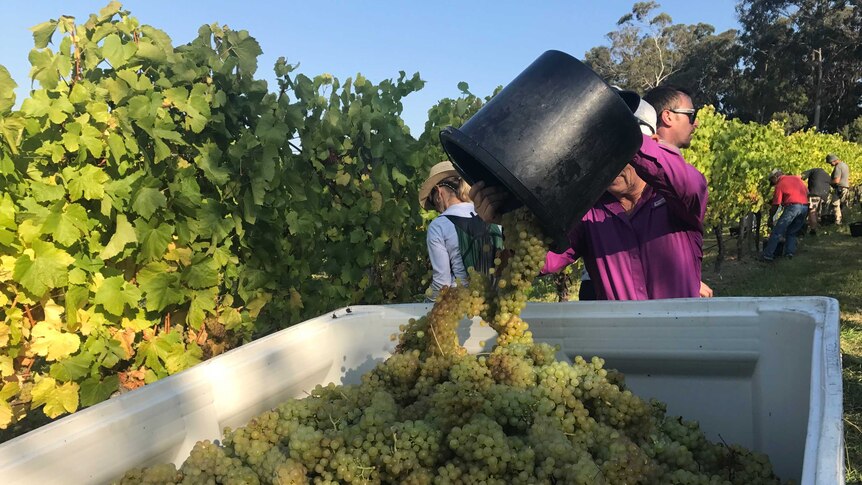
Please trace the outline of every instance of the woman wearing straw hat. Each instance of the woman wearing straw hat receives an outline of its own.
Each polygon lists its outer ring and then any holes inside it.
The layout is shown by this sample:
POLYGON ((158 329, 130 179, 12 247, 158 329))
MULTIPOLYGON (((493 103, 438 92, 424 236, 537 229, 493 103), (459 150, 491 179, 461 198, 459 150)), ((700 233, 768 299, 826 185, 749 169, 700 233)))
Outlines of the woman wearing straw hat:
POLYGON ((427 246, 433 272, 431 284, 426 295, 430 301, 435 300, 443 287, 456 285, 459 281, 464 282, 467 278, 467 269, 463 259, 459 241, 459 232, 455 223, 475 221, 487 226, 477 215, 468 195, 470 187, 461 177, 450 161, 444 161, 432 166, 428 177, 421 186, 419 192, 419 204, 427 210, 436 210, 440 215, 429 224, 427 235, 427 246))

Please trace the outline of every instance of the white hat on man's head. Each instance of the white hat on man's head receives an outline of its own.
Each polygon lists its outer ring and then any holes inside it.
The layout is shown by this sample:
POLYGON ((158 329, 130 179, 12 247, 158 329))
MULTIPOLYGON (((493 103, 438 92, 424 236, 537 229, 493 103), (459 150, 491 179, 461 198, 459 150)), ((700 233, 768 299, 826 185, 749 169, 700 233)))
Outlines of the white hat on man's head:
POLYGON ((637 110, 633 113, 638 120, 642 133, 646 135, 652 135, 656 133, 657 119, 656 111, 652 105, 642 99, 641 98, 637 110))
POLYGON ((640 97, 636 92, 628 90, 624 90, 616 86, 613 86, 619 96, 625 101, 627 105, 632 111, 638 122, 642 133, 646 135, 652 135, 656 133, 657 117, 654 107, 640 97))

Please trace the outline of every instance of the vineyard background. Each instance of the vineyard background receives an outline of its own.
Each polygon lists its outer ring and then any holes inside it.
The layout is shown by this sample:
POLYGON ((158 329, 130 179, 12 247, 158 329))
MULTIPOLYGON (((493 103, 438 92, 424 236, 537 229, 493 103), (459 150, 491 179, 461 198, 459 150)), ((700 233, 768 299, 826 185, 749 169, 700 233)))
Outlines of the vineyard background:
MULTIPOLYGON (((177 372, 248 341, 341 306, 421 300, 429 276, 423 226, 434 216, 418 207, 417 189, 429 167, 444 158, 437 135, 443 126, 459 126, 492 97, 476 96, 461 82, 462 97, 442 100, 430 109, 424 133, 414 138, 402 120, 402 99, 424 86, 418 73, 375 82, 358 75, 342 80, 326 74, 309 77, 281 59, 275 66, 277 87, 256 78, 260 47, 248 32, 215 25, 202 26, 193 42, 176 47, 164 32, 139 22, 115 2, 82 23, 65 16, 33 27, 34 48, 29 55, 33 88, 16 110, 15 81, 0 65, 0 377, 0 428, 8 428, 4 440, 31 428, 45 417, 52 419, 177 372)), ((719 231, 752 212, 761 213, 768 195, 767 172, 776 167, 793 174, 824 163, 826 153, 836 153, 850 165, 854 184, 862 174, 862 146, 837 136, 802 130, 788 135, 782 123, 757 124, 728 119, 708 106, 699 112, 700 127, 686 157, 708 177, 710 193, 708 223, 719 231)))

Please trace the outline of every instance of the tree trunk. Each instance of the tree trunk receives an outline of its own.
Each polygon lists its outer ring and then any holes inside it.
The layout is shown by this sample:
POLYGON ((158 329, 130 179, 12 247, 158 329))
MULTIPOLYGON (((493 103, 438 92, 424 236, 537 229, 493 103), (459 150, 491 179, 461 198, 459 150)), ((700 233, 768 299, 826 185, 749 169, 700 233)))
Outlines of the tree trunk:
POLYGON ((813 56, 817 65, 817 76, 815 96, 815 101, 813 121, 813 125, 814 131, 819 131, 820 124, 821 110, 822 73, 822 48, 814 50, 813 56))
POLYGON ((725 256, 724 247, 722 236, 723 225, 720 223, 713 227, 713 232, 716 238, 718 251, 714 267, 714 271, 720 274, 721 266, 725 256))
POLYGON ((755 251, 759 253, 762 249, 761 245, 762 245, 761 233, 762 215, 762 211, 755 212, 755 226, 754 230, 755 236, 755 251))
POLYGON ((745 242, 746 235, 749 231, 747 229, 747 224, 748 219, 747 215, 742 217, 739 221, 738 226, 738 234, 736 243, 737 247, 737 260, 741 261, 743 259, 745 246, 744 242, 745 242))

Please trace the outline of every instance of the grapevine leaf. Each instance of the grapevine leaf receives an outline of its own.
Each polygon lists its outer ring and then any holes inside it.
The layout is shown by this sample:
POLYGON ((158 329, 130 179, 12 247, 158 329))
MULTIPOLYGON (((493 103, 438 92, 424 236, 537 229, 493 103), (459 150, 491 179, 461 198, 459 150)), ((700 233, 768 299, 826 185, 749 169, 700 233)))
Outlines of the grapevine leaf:
POLYGON ((393 167, 391 172, 393 180, 397 183, 402 186, 406 186, 408 184, 409 180, 397 167, 393 167))
POLYGON ((140 30, 143 34, 147 38, 156 46, 163 50, 166 56, 170 56, 173 52, 172 40, 165 32, 148 25, 143 25, 140 30))
POLYGON ((335 182, 339 185, 341 186, 345 186, 350 182, 351 178, 350 174, 348 173, 339 171, 335 178, 335 182))
POLYGON ((111 101, 115 103, 119 103, 129 95, 129 85, 124 81, 120 79, 114 79, 108 78, 103 81, 102 85, 108 92, 111 101))
MULTIPOLYGON (((14 374, 14 370, 13 361, 11 357, 7 355, 0 355, 0 377, 10 376, 14 374)), ((5 399, 0 392, 0 400, 5 399)), ((5 343, 0 344, 0 345, 1 346, 5 347, 5 343)), ((6 324, 0 324, 0 327, 4 326, 6 324)), ((8 326, 6 326, 7 332, 8 330, 8 326)))
POLYGON ((44 22, 29 28, 33 34, 35 48, 40 49, 47 47, 57 27, 57 20, 49 20, 51 21, 44 22))
POLYGON ((139 58, 153 62, 158 64, 166 62, 167 58, 166 52, 146 39, 144 39, 139 42, 136 54, 139 58))
POLYGON ((24 253, 16 262, 13 277, 16 281, 20 283, 31 293, 41 298, 50 289, 65 286, 68 276, 67 268, 76 260, 63 250, 57 248, 51 243, 35 240, 33 244, 33 254, 24 253))
POLYGON ((6 429, 12 422, 13 413, 10 405, 4 400, 0 402, 0 429, 6 429))
MULTIPOLYGON (((4 348, 8 345, 10 332, 10 326, 3 322, 0 322, 0 347, 4 348)), ((5 375, 2 366, 2 362, 0 362, 0 376, 5 375)), ((2 359, 2 356, 0 356, 0 359, 2 359)))
POLYGON ((119 1, 113 0, 106 6, 99 10, 99 14, 98 21, 104 21, 108 20, 116 14, 121 9, 122 5, 119 1))
POLYGON ((62 359, 51 365, 50 371, 50 375, 59 381, 63 382, 70 381, 78 381, 89 374, 90 367, 94 361, 93 356, 87 352, 81 352, 78 354, 68 358, 62 359))
POLYGON ((200 329, 201 325, 206 317, 206 313, 213 313, 216 308, 216 299, 218 295, 218 288, 213 288, 203 291, 197 291, 193 292, 193 296, 187 317, 187 323, 196 330, 200 329))
POLYGON ((64 177, 67 181, 67 185, 70 197, 73 202, 83 197, 89 200, 99 200, 104 197, 105 189, 104 185, 109 180, 109 176, 100 168, 92 165, 86 165, 81 170, 76 170, 68 167, 62 171, 64 177))
POLYGON ((57 201, 64 197, 66 192, 63 186, 57 185, 52 185, 36 181, 30 181, 29 186, 29 192, 37 202, 52 202, 57 201))
POLYGON ((108 260, 121 253, 128 244, 137 242, 137 238, 136 233, 133 227, 128 221, 125 215, 118 213, 115 232, 106 246, 99 254, 99 259, 108 260))
POLYGON ((32 49, 28 57, 31 64, 30 77, 39 82, 41 86, 47 89, 55 89, 59 84, 61 73, 68 74, 71 70, 71 61, 69 57, 59 53, 53 53, 49 50, 44 50, 32 49))
POLYGON ((206 237, 211 237, 214 244, 226 238, 230 234, 233 224, 231 220, 223 214, 222 209, 219 203, 212 199, 206 199, 201 202, 201 206, 198 210, 197 219, 200 223, 199 230, 200 235, 206 237))
POLYGON ((201 362, 203 355, 202 349, 196 343, 189 343, 186 349, 181 345, 175 346, 171 353, 165 358, 165 366, 170 374, 174 374, 181 371, 189 368, 201 362))
POLYGON ((158 163, 170 157, 171 153, 170 147, 159 138, 153 138, 155 151, 154 162, 158 163))
POLYGON ((169 244, 172 239, 174 229, 173 226, 163 223, 157 226, 145 221, 139 219, 136 223, 135 228, 136 236, 141 250, 138 257, 138 261, 148 261, 161 258, 165 253, 169 244))
POLYGON ((88 229, 87 225, 89 220, 85 209, 81 206, 77 204, 70 204, 64 208, 62 202, 52 206, 52 212, 46 219, 42 227, 42 232, 51 234, 54 240, 64 246, 69 247, 79 240, 81 236, 88 229))
POLYGON ((119 389, 119 379, 117 375, 111 375, 102 380, 92 377, 81 382, 80 393, 81 405, 85 407, 94 405, 107 399, 115 392, 119 389))
POLYGON ((218 266, 214 258, 208 257, 196 258, 191 265, 183 271, 182 280, 189 288, 198 289, 206 289, 218 285, 219 279, 218 266))
POLYGON ((61 359, 77 351, 80 346, 80 338, 77 334, 59 331, 61 330, 46 322, 38 322, 31 331, 32 342, 31 349, 38 355, 46 357, 47 360, 52 361, 61 359))
POLYGON ((65 96, 52 101, 48 112, 48 116, 52 123, 60 125, 67 119, 70 114, 74 113, 74 107, 65 96))
POLYGON ((21 391, 21 387, 17 381, 13 381, 7 382, 0 388, 0 401, 6 401, 10 398, 16 395, 21 391))
POLYGON ((205 177, 214 184, 219 186, 227 183, 230 178, 230 172, 219 165, 218 161, 222 156, 220 151, 213 145, 200 148, 200 154, 194 160, 195 164, 203 171, 205 177))
POLYGON ((137 193, 132 203, 133 210, 145 219, 149 219, 159 208, 165 208, 167 204, 167 200, 164 194, 156 188, 146 187, 142 187, 137 193))
POLYGON ((82 104, 90 99, 90 95, 84 82, 80 82, 75 84, 74 84, 68 97, 68 101, 73 104, 82 104))
POLYGON ((245 31, 231 32, 235 35, 230 36, 231 44, 231 50, 237 59, 239 68, 248 75, 253 75, 257 68, 257 57, 263 53, 258 42, 245 31))
POLYGON ((96 291, 94 302, 96 304, 100 304, 110 313, 118 316, 122 314, 126 304, 135 309, 141 298, 141 294, 139 289, 125 281, 122 276, 114 276, 104 280, 96 291))
MULTIPOLYGON (((92 155, 92 156, 97 158, 101 157, 104 146, 104 142, 100 139, 101 135, 98 129, 89 124, 87 124, 82 126, 82 131, 79 137, 78 142, 85 147, 92 155)), ((102 184, 108 180, 107 174, 105 175, 101 182, 102 184)), ((94 198, 102 198, 100 196, 94 198)))
POLYGON ((114 69, 118 69, 124 66, 126 62, 126 59, 122 41, 118 34, 111 34, 105 38, 102 48, 103 57, 109 62, 114 69))
POLYGON ((169 267, 166 263, 160 262, 151 262, 145 266, 138 272, 137 281, 146 298, 146 307, 148 311, 160 311, 171 305, 182 303, 185 297, 179 286, 180 276, 175 272, 171 272, 169 267))
POLYGON ((14 91, 17 85, 11 76, 9 72, 4 66, 0 66, 0 114, 7 114, 14 106, 16 97, 14 91))
POLYGON ((44 404, 43 410, 46 415, 53 419, 67 412, 71 413, 77 410, 79 402, 78 392, 79 388, 78 384, 73 382, 68 382, 58 386, 53 378, 49 377, 44 377, 36 383, 31 392, 33 399, 31 405, 34 408, 44 404))
POLYGON ((237 310, 233 308, 228 308, 223 311, 219 317, 219 322, 223 324, 228 330, 232 330, 240 326, 243 322, 241 314, 237 310))
POLYGON ((56 381, 54 378, 41 376, 37 375, 35 379, 35 384, 31 390, 32 406, 36 407, 46 402, 48 398, 49 393, 56 388, 56 381))
POLYGON ((108 137, 107 141, 110 153, 116 164, 120 164, 123 156, 127 153, 125 145, 122 137, 115 133, 110 133, 108 137))
POLYGON ((9 229, 14 231, 17 227, 17 225, 15 221, 16 209, 15 205, 8 193, 4 192, 0 197, 0 228, 9 229))

